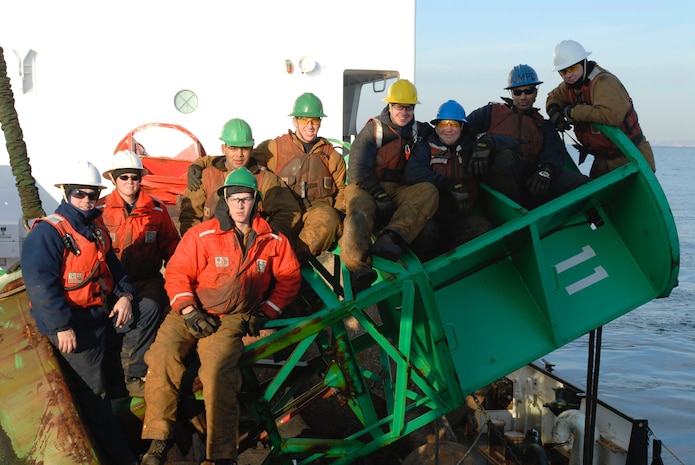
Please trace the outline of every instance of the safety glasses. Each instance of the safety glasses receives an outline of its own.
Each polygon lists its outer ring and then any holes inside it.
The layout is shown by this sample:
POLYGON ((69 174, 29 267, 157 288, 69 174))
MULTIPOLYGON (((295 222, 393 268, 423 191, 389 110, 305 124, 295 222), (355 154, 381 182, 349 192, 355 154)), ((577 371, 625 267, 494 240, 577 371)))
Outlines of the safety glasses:
POLYGON ((86 192, 79 189, 73 189, 70 194, 73 197, 80 200, 84 199, 86 197, 91 201, 95 201, 99 198, 100 194, 100 192, 99 191, 93 192, 86 192))
POLYGON ((461 127, 462 123, 458 121, 452 120, 441 120, 436 123, 436 124, 438 128, 442 128, 451 127, 456 129, 461 127))
POLYGON ((404 111, 409 112, 409 113, 414 111, 415 105, 414 105, 413 105, 391 104, 391 108, 395 111, 399 111, 397 112, 404 111))
POLYGON ((512 92, 514 96, 521 96, 522 94, 531 95, 535 93, 537 89, 535 88, 528 88, 524 89, 512 89, 512 92))
POLYGON ((139 181, 141 180, 141 176, 136 174, 128 175, 124 174, 117 177, 122 181, 126 181, 130 180, 135 181, 139 181))
POLYGON ((322 123, 320 118, 312 117, 296 117, 297 121, 303 125, 307 125, 311 122, 314 126, 318 126, 322 123))
POLYGON ((237 197, 229 196, 231 197, 227 197, 227 201, 231 201, 239 205, 246 205, 253 201, 255 197, 237 197))
POLYGON ((563 76, 570 73, 573 73, 580 69, 581 65, 581 63, 577 63, 564 69, 558 71, 561 76, 563 76))

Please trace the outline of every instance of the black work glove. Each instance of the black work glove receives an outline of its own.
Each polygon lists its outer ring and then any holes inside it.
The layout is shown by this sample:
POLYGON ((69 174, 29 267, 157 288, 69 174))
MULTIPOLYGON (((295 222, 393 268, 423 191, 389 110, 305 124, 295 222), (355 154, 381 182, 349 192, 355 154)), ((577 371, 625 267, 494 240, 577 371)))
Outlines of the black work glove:
POLYGON ((569 124, 574 124, 575 120, 571 117, 571 113, 574 107, 574 105, 566 105, 563 110, 563 114, 569 124))
POLYGON ((468 168, 468 171, 477 176, 481 176, 487 172, 489 167, 490 150, 489 143, 482 141, 478 141, 472 153, 468 168))
POLYGON ((197 191, 201 187, 202 181, 202 176, 203 168, 193 162, 189 167, 187 173, 187 179, 188 189, 191 191, 197 191))
POLYGON ((186 326, 192 335, 197 338, 204 338, 216 332, 220 324, 219 317, 208 313, 197 308, 194 308, 194 310, 183 316, 186 326))
POLYGON ((375 196, 375 198, 377 209, 377 214, 379 222, 384 225, 388 223, 395 212, 397 208, 396 204, 390 196, 385 192, 381 192, 375 196))
POLYGON ((565 115, 563 110, 556 103, 548 108, 549 120, 558 131, 566 131, 572 128, 565 115))
POLYGON ((450 191, 455 203, 456 209, 459 214, 470 214, 472 210, 472 201, 470 196, 465 190, 461 183, 456 183, 450 191))
POLYGON ((528 179, 527 184, 529 191, 535 196, 543 196, 548 190, 550 186, 552 173, 552 167, 549 165, 544 165, 539 167, 538 171, 528 179))
POLYGON ((247 326, 247 334, 255 337, 260 336, 260 332, 265 326, 270 319, 261 311, 254 311, 248 315, 247 326))

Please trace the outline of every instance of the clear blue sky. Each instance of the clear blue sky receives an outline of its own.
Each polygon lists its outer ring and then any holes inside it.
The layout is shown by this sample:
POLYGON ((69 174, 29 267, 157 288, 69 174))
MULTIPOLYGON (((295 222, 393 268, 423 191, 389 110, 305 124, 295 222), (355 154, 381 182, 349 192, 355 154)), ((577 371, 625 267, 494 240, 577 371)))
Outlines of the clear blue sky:
POLYGON ((560 82, 560 76, 553 71, 552 55, 555 45, 565 39, 576 40, 592 53, 590 57, 619 78, 630 93, 647 138, 654 143, 688 142, 695 146, 695 4, 692 0, 651 2, 647 1, 551 1, 521 2, 445 0, 416 0, 416 71, 415 80, 422 105, 418 106, 416 117, 420 120, 428 120, 435 116, 439 104, 453 98, 463 105, 467 112, 509 94, 505 91, 507 76, 513 66, 522 63, 533 67, 543 82, 535 105, 544 111, 546 94, 560 82))

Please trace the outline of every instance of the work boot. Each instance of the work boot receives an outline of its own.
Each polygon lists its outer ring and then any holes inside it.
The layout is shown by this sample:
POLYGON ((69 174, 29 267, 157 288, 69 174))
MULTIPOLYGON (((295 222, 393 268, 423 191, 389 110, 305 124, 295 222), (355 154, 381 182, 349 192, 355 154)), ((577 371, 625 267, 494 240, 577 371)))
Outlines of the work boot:
POLYGON ((386 230, 377 237, 377 239, 370 249, 371 254, 384 258, 391 261, 397 261, 401 256, 403 249, 401 245, 403 241, 400 238, 395 232, 386 230))
POLYGON ((165 440, 161 440, 153 439, 147 452, 142 458, 141 465, 162 465, 166 458, 167 449, 169 441, 165 440))
POLYGON ((353 295, 356 295, 357 293, 370 287, 373 282, 377 279, 377 275, 376 271, 370 268, 359 268, 350 272, 350 278, 352 286, 353 295))
POLYGON ((137 397, 144 398, 144 380, 139 377, 126 377, 125 381, 126 387, 129 393, 130 397, 137 397))

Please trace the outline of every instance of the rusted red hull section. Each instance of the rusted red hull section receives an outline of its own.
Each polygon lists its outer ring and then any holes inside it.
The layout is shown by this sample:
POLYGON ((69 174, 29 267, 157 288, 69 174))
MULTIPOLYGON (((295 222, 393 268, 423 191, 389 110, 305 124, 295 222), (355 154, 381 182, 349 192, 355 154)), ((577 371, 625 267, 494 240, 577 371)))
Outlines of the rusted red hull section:
POLYGON ((49 464, 54 465, 95 464, 99 463, 92 441, 77 410, 70 390, 65 380, 52 346, 45 337, 39 334, 29 311, 30 306, 26 292, 17 292, 0 300, 0 394, 2 401, 0 412, 0 424, 8 440, 2 443, 3 448, 0 452, 4 464, 19 463, 49 464))

